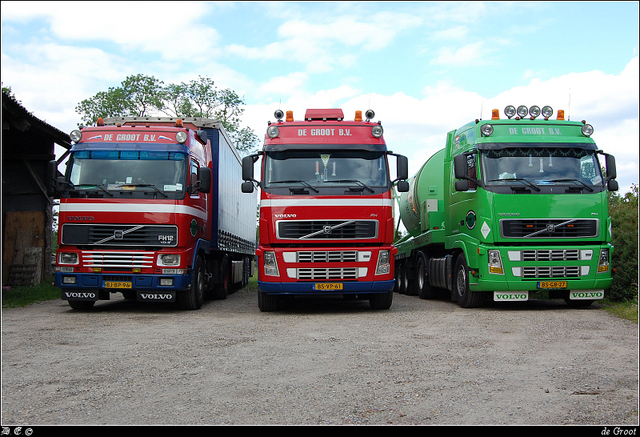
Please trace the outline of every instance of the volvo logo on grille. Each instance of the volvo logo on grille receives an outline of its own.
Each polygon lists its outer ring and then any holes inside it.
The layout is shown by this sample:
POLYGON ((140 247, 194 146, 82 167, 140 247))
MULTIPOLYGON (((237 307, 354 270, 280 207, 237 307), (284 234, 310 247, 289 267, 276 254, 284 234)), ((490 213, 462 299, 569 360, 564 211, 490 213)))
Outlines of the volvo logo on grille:
POLYGON ((547 224, 546 227, 546 231, 549 232, 555 232, 555 227, 556 229, 555 225, 551 224, 547 224))
POLYGON ((332 230, 332 227, 327 225, 323 227, 323 233, 326 234, 331 234, 332 230))
POLYGON ((124 236, 124 232, 121 230, 115 230, 113 235, 115 240, 122 240, 124 236))

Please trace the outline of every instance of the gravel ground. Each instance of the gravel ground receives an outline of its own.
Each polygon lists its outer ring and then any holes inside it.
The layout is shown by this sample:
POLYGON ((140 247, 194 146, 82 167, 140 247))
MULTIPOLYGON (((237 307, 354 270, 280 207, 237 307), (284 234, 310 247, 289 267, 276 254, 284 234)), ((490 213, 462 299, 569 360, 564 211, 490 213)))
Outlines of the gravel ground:
POLYGON ((481 309, 463 309, 446 300, 427 300, 396 294, 390 311, 373 311, 366 301, 320 300, 298 300, 277 313, 260 313, 255 289, 245 288, 220 301, 209 301, 198 311, 180 311, 173 307, 124 301, 120 297, 98 302, 90 313, 73 311, 65 301, 49 301, 17 309, 2 309, 2 425, 129 424, 314 424, 472 425, 529 424, 638 425, 638 326, 597 309, 568 309, 563 301, 532 301, 516 304, 493 304, 481 309))

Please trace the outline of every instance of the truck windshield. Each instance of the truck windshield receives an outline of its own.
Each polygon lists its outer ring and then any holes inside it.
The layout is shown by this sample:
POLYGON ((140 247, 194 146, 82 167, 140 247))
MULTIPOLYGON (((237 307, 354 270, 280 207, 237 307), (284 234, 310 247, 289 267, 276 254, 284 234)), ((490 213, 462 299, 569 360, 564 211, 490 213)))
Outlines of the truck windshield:
POLYGON ((287 192, 309 192, 325 194, 352 194, 366 194, 379 193, 389 189, 389 180, 386 156, 385 152, 345 151, 330 150, 325 152, 321 151, 294 151, 272 152, 267 153, 264 164, 263 183, 263 188, 272 191, 281 189, 287 192))
POLYGON ((187 184, 186 175, 186 154, 176 152, 113 151, 112 151, 78 151, 71 156, 68 166, 67 174, 68 185, 67 189, 71 196, 112 196, 125 194, 140 198, 150 197, 169 198, 180 198, 184 197, 187 184))
POLYGON ((482 179, 486 188, 493 188, 506 187, 510 189, 525 189, 543 193, 546 186, 561 185, 568 186, 570 190, 575 190, 589 192, 596 190, 601 191, 603 184, 603 180, 599 164, 594 151, 576 147, 561 147, 555 148, 528 146, 481 151, 481 163, 482 179))

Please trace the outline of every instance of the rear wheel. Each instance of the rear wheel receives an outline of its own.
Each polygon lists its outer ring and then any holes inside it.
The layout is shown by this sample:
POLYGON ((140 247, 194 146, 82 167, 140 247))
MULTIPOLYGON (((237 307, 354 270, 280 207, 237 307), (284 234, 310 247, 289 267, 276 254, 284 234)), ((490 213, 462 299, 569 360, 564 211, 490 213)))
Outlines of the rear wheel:
POLYGON ((416 279, 415 277, 417 293, 421 299, 432 299, 437 297, 437 289, 431 286, 427 278, 427 261, 425 256, 420 252, 417 258, 416 269, 416 279))

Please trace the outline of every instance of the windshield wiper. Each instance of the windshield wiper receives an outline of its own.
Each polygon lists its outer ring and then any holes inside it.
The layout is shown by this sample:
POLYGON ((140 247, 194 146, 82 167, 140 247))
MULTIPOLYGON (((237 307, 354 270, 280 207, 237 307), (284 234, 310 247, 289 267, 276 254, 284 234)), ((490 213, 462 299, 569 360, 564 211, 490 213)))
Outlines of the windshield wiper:
POLYGON ((145 184, 122 184, 123 188, 125 186, 130 187, 128 186, 137 187, 151 187, 156 193, 160 193, 161 194, 166 198, 169 196, 164 193, 164 192, 160 190, 153 184, 143 183, 145 184))
POLYGON ((100 184, 86 184, 74 185, 70 183, 69 183, 75 191, 86 190, 97 188, 112 197, 114 195, 107 190, 100 184))
POLYGON ((548 182, 578 182, 590 191, 592 192, 595 190, 580 180, 579 179, 571 178, 566 178, 564 179, 559 179, 545 180, 548 182))
POLYGON ((524 182, 533 188, 537 191, 540 191, 540 188, 535 184, 528 180, 524 178, 506 178, 504 179, 496 179, 490 180, 487 182, 492 182, 501 181, 499 182, 506 181, 513 181, 524 182))
MULTIPOLYGON (((352 179, 346 179, 342 180, 329 180, 325 182, 344 183, 356 183, 360 185, 364 189, 366 189, 373 193, 375 191, 374 190, 362 182, 358 180, 352 179)), ((352 189, 354 188, 349 188, 352 189)))
POLYGON ((310 185, 310 184, 303 180, 284 180, 280 181, 274 181, 270 182, 270 184, 283 183, 300 183, 316 192, 317 193, 320 191, 316 189, 316 188, 310 185))

